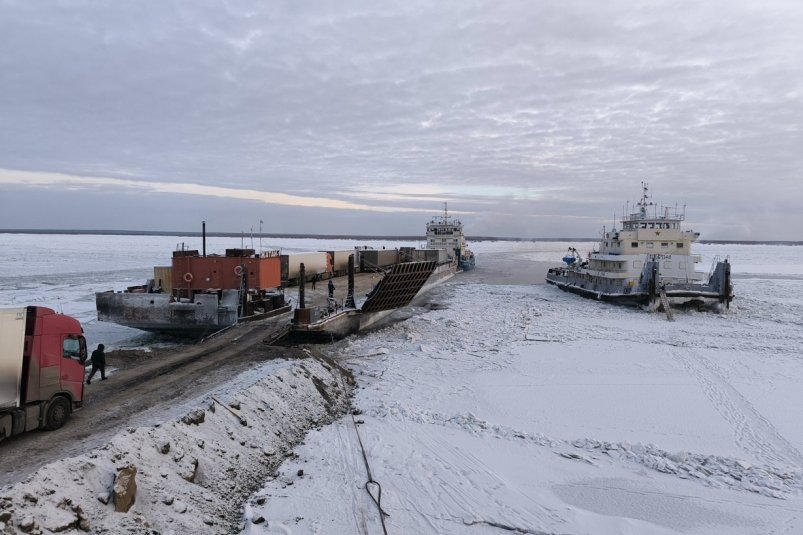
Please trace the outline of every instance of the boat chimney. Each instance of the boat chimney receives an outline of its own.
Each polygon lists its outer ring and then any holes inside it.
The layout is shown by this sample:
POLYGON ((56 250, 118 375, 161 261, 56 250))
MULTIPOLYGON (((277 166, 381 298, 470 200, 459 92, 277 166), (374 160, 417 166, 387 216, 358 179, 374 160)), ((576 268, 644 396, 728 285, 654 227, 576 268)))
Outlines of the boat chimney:
POLYGON ((205 221, 202 221, 202 256, 206 258, 206 228, 205 221))

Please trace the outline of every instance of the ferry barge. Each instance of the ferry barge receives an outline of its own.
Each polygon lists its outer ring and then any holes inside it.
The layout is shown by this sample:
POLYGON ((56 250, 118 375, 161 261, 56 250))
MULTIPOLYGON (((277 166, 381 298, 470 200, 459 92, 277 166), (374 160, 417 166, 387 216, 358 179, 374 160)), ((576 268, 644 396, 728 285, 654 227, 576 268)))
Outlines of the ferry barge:
POLYGON ((426 226, 427 249, 404 247, 397 250, 381 250, 359 249, 355 251, 357 259, 350 257, 348 294, 342 308, 332 301, 324 308, 305 308, 303 283, 300 289, 299 307, 295 311, 291 329, 291 337, 296 340, 326 342, 342 338, 374 325, 397 309, 408 305, 419 295, 450 278, 460 271, 466 271, 475 268, 474 255, 467 246, 461 221, 449 217, 445 202, 443 216, 434 218, 426 226), (359 307, 354 298, 354 283, 353 276, 355 261, 361 272, 369 271, 380 272, 383 276, 359 307))

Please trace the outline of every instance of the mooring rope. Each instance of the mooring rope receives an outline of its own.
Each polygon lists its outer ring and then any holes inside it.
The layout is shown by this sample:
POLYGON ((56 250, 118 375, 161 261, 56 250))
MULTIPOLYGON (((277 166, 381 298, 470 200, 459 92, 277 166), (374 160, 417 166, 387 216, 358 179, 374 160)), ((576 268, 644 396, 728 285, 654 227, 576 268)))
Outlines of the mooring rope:
POLYGON ((381 502, 381 485, 373 479, 366 452, 362 442, 354 415, 352 412, 351 417, 362 453, 367 473, 368 479, 365 484, 364 488, 376 505, 378 509, 381 523, 384 535, 387 535, 387 531, 384 518, 390 515, 382 509, 381 502), (377 490, 376 496, 372 493, 371 489, 374 485, 377 490))

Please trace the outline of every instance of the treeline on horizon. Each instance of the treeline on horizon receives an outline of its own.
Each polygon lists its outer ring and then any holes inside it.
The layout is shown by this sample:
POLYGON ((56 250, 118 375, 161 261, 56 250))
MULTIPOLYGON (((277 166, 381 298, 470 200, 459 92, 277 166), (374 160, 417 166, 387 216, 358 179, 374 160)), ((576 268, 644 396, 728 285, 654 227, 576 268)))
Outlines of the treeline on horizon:
MULTIPOLYGON (((243 238, 241 237, 299 239, 332 239, 421 241, 423 237, 419 235, 409 236, 332 234, 328 235, 320 234, 299 234, 261 233, 207 232, 206 237, 243 238)), ((91 235, 124 235, 195 237, 202 237, 203 233, 196 231, 179 232, 175 231, 106 230, 53 229, 0 229, 0 234, 32 234, 91 235)), ((556 242, 561 241, 598 241, 598 239, 590 238, 565 237, 555 238, 537 238, 478 236, 466 236, 466 241, 509 241, 513 242, 534 241, 556 242)), ((770 245, 803 245, 803 241, 771 240, 704 240, 697 243, 722 244, 770 245)))

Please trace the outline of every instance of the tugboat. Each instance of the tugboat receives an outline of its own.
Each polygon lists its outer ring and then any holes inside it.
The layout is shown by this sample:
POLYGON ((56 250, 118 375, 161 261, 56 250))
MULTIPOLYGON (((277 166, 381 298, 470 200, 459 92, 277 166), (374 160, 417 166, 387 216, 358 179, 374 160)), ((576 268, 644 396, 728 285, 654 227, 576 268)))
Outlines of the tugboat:
POLYGON ((427 249, 444 249, 448 251, 448 255, 456 260, 459 268, 463 271, 469 271, 475 267, 475 259, 474 255, 467 246, 463 230, 463 225, 461 221, 457 219, 448 217, 447 203, 444 201, 444 212, 442 217, 435 218, 428 223, 426 229, 427 245, 427 249))
POLYGON ((680 228, 686 214, 670 207, 659 207, 650 200, 647 183, 642 182, 642 198, 636 205, 637 211, 624 217, 621 222, 621 230, 604 231, 597 251, 590 252, 585 259, 572 247, 563 258, 564 265, 548 269, 546 281, 562 289, 585 297, 622 304, 638 305, 649 311, 664 309, 670 317, 670 306, 696 306, 720 311, 729 307, 733 294, 729 259, 715 258, 708 273, 696 271, 695 266, 701 262, 701 257, 691 253, 691 244, 699 238, 700 233, 680 228))

